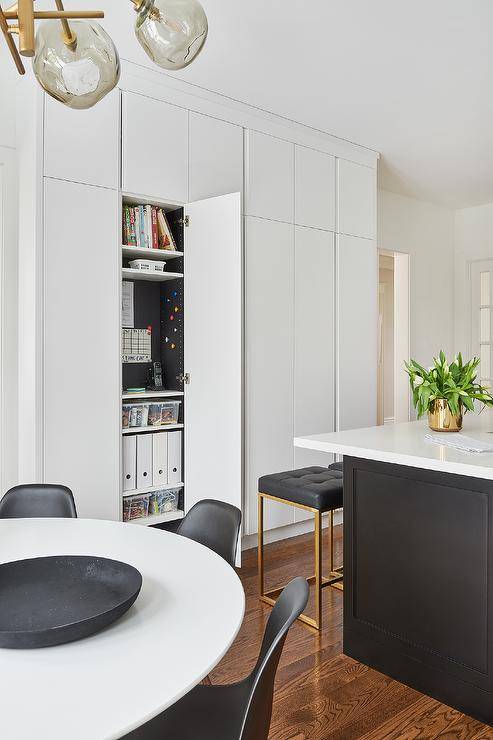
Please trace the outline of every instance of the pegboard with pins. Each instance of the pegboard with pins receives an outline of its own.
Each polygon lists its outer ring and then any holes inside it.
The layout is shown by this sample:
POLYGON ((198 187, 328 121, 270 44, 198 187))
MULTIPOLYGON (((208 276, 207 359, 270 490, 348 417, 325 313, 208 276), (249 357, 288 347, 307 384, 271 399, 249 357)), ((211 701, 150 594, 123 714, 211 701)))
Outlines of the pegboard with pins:
POLYGON ((166 381, 166 387, 171 390, 183 390, 183 385, 176 377, 184 375, 184 351, 183 280, 178 280, 167 281, 161 284, 161 360, 166 381))

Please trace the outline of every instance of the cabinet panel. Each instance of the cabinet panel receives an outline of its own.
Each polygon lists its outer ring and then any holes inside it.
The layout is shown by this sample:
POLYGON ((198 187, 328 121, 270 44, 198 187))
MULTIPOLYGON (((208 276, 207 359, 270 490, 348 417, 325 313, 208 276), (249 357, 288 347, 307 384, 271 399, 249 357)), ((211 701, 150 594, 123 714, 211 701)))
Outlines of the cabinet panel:
POLYGON ((188 193, 188 111, 183 109, 139 94, 124 92, 122 101, 122 189, 127 192, 151 196, 178 202, 186 202, 188 193))
POLYGON ((292 223, 294 215, 294 145, 286 141, 254 131, 249 131, 247 135, 247 173, 246 196, 246 214, 254 216, 292 223))
POLYGON ((186 211, 190 218, 190 225, 185 234, 185 268, 184 291, 186 299, 184 332, 185 338, 184 360, 186 372, 190 374, 190 382, 185 385, 185 504, 187 512, 197 501, 206 498, 219 499, 242 508, 242 353, 243 337, 242 286, 243 280, 242 229, 239 193, 233 193, 188 204, 186 211))
POLYGON ((335 231, 335 157, 306 147, 296 145, 295 150, 295 224, 335 231))
POLYGON ((45 178, 44 289, 44 443, 45 481, 66 484, 73 490, 80 518, 120 519, 120 431, 119 308, 118 197, 116 191, 45 178), (98 213, 97 226, 88 240, 86 229, 78 227, 87 222, 87 213, 98 213), (78 263, 98 265, 88 273, 70 270, 68 265, 78 263), (83 389, 94 390, 89 403, 84 402, 83 389))
POLYGON ((115 189, 119 187, 120 114, 120 91, 115 89, 94 107, 87 110, 74 110, 62 105, 47 95, 44 96, 45 113, 44 134, 44 174, 49 177, 57 178, 115 189))
POLYGON ((224 194, 243 191, 243 129, 239 126, 200 114, 190 112, 190 184, 189 199, 192 201, 224 194))
POLYGON ((338 236, 337 242, 338 306, 338 371, 337 406, 338 426, 340 430, 372 426, 376 424, 377 370, 377 257, 375 244, 372 240, 343 236, 338 236))
POLYGON ((376 195, 377 189, 376 170, 371 168, 342 159, 337 159, 337 180, 338 194, 337 198, 338 208, 337 229, 338 233, 374 239, 376 235, 376 195))
MULTIPOLYGON (((294 419, 293 396, 294 298, 294 256, 293 227, 287 224, 247 217, 246 224, 246 452, 248 511, 248 533, 257 532, 257 486, 259 475, 293 469, 293 441, 294 419)), ((294 511, 290 506, 268 503, 265 510, 265 529, 293 523, 294 511)))
MULTIPOLYGON (((296 226, 295 233, 295 328, 294 361, 294 426, 295 436, 299 436, 333 431, 335 414, 334 339, 335 321, 334 271, 335 259, 334 233, 296 226)), ((333 456, 318 452, 295 448, 295 468, 314 465, 328 466, 333 460, 333 456)), ((296 521, 310 518, 304 512, 296 511, 296 521)))

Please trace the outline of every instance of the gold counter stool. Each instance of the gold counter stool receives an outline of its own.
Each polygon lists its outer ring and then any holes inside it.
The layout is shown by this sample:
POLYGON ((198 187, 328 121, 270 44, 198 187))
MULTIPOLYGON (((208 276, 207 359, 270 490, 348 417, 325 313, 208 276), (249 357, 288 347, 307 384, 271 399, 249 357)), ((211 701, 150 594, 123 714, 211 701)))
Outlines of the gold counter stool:
POLYGON ((306 580, 315 586, 315 620, 303 613, 297 618, 304 623, 319 630, 322 624, 322 590, 328 586, 343 590, 343 566, 334 566, 334 538, 333 525, 334 511, 343 507, 343 482, 342 463, 336 463, 328 468, 314 466, 296 470, 262 476, 259 480, 258 491, 258 557, 259 591, 260 600, 269 605, 274 606, 284 586, 265 592, 264 579, 263 522, 265 500, 281 503, 312 513, 314 518, 315 575, 306 580), (323 513, 329 513, 330 527, 330 571, 327 577, 322 576, 322 517, 323 513))

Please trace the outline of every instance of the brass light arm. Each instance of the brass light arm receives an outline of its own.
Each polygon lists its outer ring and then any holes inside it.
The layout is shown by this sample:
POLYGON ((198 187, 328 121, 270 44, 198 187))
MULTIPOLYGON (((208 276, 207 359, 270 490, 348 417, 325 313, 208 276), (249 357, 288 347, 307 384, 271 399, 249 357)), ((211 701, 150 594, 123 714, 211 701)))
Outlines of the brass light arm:
MULTIPOLYGON (((61 23, 63 31, 63 40, 66 46, 72 50, 76 48, 77 39, 76 35, 72 31, 68 22, 66 18, 62 18, 61 23)), ((64 9, 62 0, 54 0, 58 11, 63 11, 64 9)))
POLYGON ((1 30, 18 71, 21 75, 25 74, 25 69, 22 61, 12 36, 9 32, 9 27, 2 10, 0 6, 0 30, 1 30))
MULTIPOLYGON (((74 19, 97 18, 104 18, 104 12, 102 11, 91 10, 85 11, 79 11, 65 10, 61 11, 55 10, 57 11, 34 11, 33 15, 35 20, 50 19, 74 19)), ((18 16, 17 11, 4 11, 4 17, 8 20, 17 20, 18 16)))
POLYGON ((34 56, 34 48, 35 44, 34 39, 34 17, 33 0, 18 0, 19 41, 19 53, 23 56, 31 57, 34 56))

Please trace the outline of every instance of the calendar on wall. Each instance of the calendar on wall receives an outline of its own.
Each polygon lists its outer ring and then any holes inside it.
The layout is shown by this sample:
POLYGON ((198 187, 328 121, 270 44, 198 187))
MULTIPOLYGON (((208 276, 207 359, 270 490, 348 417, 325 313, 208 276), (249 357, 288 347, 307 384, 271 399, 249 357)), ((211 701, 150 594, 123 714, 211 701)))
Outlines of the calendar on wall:
POLYGON ((122 328, 122 363, 149 363, 152 361, 151 348, 151 329, 122 328))

